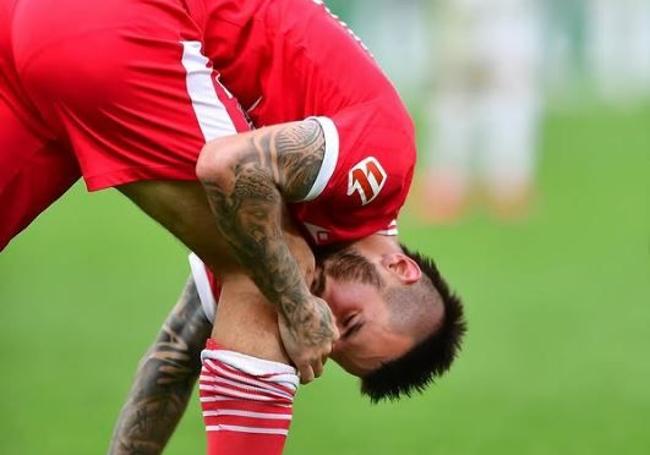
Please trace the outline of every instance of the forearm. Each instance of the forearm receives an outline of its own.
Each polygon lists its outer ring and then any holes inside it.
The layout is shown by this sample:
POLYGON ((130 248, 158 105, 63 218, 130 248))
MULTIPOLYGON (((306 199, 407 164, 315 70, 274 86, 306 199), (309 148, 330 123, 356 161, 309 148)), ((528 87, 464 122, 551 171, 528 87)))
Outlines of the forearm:
MULTIPOLYGON (((207 186, 216 210, 221 214, 218 219, 219 227, 233 249, 235 255, 264 295, 275 305, 280 313, 291 320, 299 306, 310 296, 309 290, 305 284, 297 264, 283 238, 280 223, 282 207, 282 200, 278 190, 259 181, 250 185, 259 184, 258 195, 265 199, 250 200, 243 203, 246 207, 238 213, 229 206, 231 202, 222 197, 213 187, 207 186)), ((252 188, 239 188, 243 191, 254 197, 252 188)))
POLYGON ((141 454, 160 454, 184 412, 201 367, 200 362, 200 353, 211 330, 211 325, 204 316, 193 281, 190 279, 184 289, 179 301, 163 326, 157 340, 145 355, 141 362, 126 403, 123 408, 116 424, 109 451, 110 455, 141 454))
POLYGON ((290 321, 298 323, 301 318, 301 306, 310 298, 310 292, 304 281, 300 268, 291 253, 284 238, 282 228, 282 215, 284 208, 284 200, 298 199, 306 194, 314 180, 322 159, 323 139, 318 125, 314 121, 268 128, 220 142, 212 148, 208 145, 203 151, 197 167, 198 174, 204 186, 217 221, 218 228, 231 247, 236 257, 249 274, 265 297, 276 306, 279 312, 290 321))

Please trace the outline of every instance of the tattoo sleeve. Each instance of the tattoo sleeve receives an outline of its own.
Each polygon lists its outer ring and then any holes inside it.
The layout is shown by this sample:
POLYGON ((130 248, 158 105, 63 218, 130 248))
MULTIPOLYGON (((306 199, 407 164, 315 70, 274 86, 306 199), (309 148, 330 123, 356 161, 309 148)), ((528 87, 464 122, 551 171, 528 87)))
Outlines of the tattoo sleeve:
POLYGON ((145 455, 160 454, 174 430, 186 407, 201 366, 199 356, 212 327, 204 315, 194 283, 190 277, 177 304, 165 322, 157 339, 142 360, 127 400, 118 418, 108 453, 112 455, 145 455))
POLYGON ((325 144, 324 136, 319 124, 313 120, 299 122, 258 130, 244 137, 247 142, 238 149, 237 158, 221 168, 214 178, 202 178, 220 230, 232 248, 239 261, 247 270, 260 290, 270 302, 274 303, 286 318, 297 326, 304 317, 302 305, 311 295, 300 270, 285 241, 281 224, 284 201, 298 201, 305 197, 315 180, 323 160, 325 144))

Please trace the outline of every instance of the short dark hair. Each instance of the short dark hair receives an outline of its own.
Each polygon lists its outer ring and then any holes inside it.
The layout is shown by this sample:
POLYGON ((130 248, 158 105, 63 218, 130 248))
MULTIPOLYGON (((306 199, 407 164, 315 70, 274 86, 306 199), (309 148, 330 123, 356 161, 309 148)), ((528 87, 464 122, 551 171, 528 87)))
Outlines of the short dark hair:
POLYGON ((361 381, 361 391, 374 403, 384 400, 395 400, 405 396, 409 397, 415 392, 423 392, 426 387, 447 371, 460 351, 462 339, 468 327, 463 316, 463 308, 461 299, 449 289, 448 285, 439 272, 433 260, 417 252, 411 251, 402 244, 403 252, 418 264, 423 274, 421 282, 429 288, 428 293, 440 298, 444 309, 443 319, 430 334, 399 358, 385 363, 376 370, 363 377, 361 381))

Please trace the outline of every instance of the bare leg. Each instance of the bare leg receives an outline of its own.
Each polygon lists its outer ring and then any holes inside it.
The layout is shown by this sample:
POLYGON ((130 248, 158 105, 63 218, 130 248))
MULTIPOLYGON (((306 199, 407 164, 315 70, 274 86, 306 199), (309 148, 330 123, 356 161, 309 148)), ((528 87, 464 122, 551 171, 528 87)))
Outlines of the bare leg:
POLYGON ((283 349, 278 331, 277 312, 263 297, 254 284, 245 274, 230 276, 224 281, 212 338, 202 354, 203 365, 199 382, 201 402, 206 430, 208 455, 278 455, 282 453, 292 417, 292 404, 298 381, 295 369, 286 365, 290 362, 283 349))
MULTIPOLYGON (((195 251, 203 253, 203 258, 214 270, 231 272, 225 275, 224 293, 220 302, 219 317, 213 335, 224 347, 261 358, 288 363, 279 338, 276 313, 247 278, 236 271, 228 250, 217 230, 202 187, 194 182, 149 181, 119 188, 147 213, 166 227, 195 251)), ((109 454, 160 454, 184 411, 201 367, 199 355, 212 328, 203 313, 193 281, 189 281, 177 305, 170 314, 156 341, 142 360, 126 403, 118 419, 109 450, 109 454)), ((312 279, 314 258, 305 241, 287 225, 287 241, 308 279, 312 279)))
MULTIPOLYGON (((212 337, 206 349, 202 354, 203 364, 200 379, 200 392, 208 443, 208 455, 280 455, 283 450, 292 416, 292 404, 298 381, 298 377, 294 368, 287 365, 290 361, 283 347, 278 327, 278 314, 276 309, 266 300, 253 281, 245 273, 235 273, 224 277, 212 337)), ((292 250, 302 264, 313 262, 313 257, 303 238, 289 234, 287 238, 292 250)), ((307 276, 307 282, 311 282, 311 276, 307 276)))

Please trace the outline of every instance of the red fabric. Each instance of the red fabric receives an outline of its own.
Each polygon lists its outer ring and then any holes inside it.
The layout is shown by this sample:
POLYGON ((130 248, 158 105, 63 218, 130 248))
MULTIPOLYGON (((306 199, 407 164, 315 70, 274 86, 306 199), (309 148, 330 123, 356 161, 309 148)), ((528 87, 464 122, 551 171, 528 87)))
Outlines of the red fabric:
MULTIPOLYGON (((234 365, 229 365, 215 359, 205 358, 199 381, 199 388, 207 436, 207 454, 212 455, 279 455, 283 450, 291 420, 294 391, 276 382, 274 373, 253 375, 239 369, 234 365)), ((218 345, 212 340, 208 340, 207 350, 218 350, 218 345)))
MULTIPOLYGON (((32 107, 58 141, 74 152, 89 189, 94 190, 144 179, 195 179, 194 169, 204 138, 187 91, 187 71, 182 65, 183 41, 200 41, 228 89, 250 110, 250 117, 257 126, 300 120, 313 115, 332 118, 339 134, 339 156, 335 171, 321 195, 313 201, 292 205, 289 210, 316 245, 357 240, 388 227, 397 216, 409 189, 415 158, 413 124, 395 89, 363 46, 319 2, 302 0, 193 0, 188 3, 181 0, 108 0, 100 3, 70 0, 33 0, 28 3, 6 0, 2 5, 0 41, 4 73, 6 61, 12 64, 32 107), (367 161, 384 170, 379 175, 367 161)), ((247 122, 237 103, 216 80, 216 71, 211 82, 238 132, 248 130, 247 122)), ((65 162, 64 178, 28 209, 23 219, 30 220, 61 193, 76 176, 65 162)), ((3 153, 12 155, 29 153, 28 142, 3 153)), ((38 131, 40 122, 27 118, 29 129, 38 131)), ((37 177, 28 174, 30 185, 37 177)))
POLYGON ((15 6, 13 0, 3 0, 0 4, 0 251, 42 211, 50 205, 70 187, 81 175, 74 156, 60 143, 56 143, 54 134, 50 131, 36 108, 29 100, 22 87, 14 64, 13 53, 11 21, 15 6))
POLYGON ((282 454, 286 438, 285 436, 252 434, 225 432, 207 432, 207 455, 277 455, 282 454))
MULTIPOLYGON (((189 14, 183 0, 108 0, 97 3, 74 0, 35 0, 25 4, 19 3, 10 16, 12 56, 21 84, 50 129, 60 138, 64 138, 76 156, 88 188, 94 190, 146 179, 194 180, 196 159, 205 141, 188 92, 187 72, 182 62, 183 52, 182 42, 202 40, 202 31, 189 14)), ((213 73, 214 88, 225 109, 212 113, 230 118, 237 131, 249 130, 248 124, 235 99, 227 95, 213 73)))
POLYGON ((410 187, 415 160, 415 136, 412 120, 394 87, 362 44, 338 20, 331 16, 322 2, 306 0, 211 0, 203 2, 206 10, 205 50, 221 74, 221 80, 240 101, 257 127, 304 119, 311 116, 326 116, 333 120, 339 134, 340 148, 338 161, 334 174, 322 194, 315 200, 290 206, 289 210, 316 245, 354 241, 388 228, 397 217, 410 187), (380 190, 372 200, 365 205, 358 188, 370 188, 365 178, 374 179, 373 168, 361 163, 373 157, 386 174, 380 190))
POLYGON ((24 140, 22 125, 15 123, 0 99, 0 252, 4 249, 11 239, 30 224, 32 220, 59 198, 81 175, 74 157, 53 143, 43 143, 33 137, 24 140), (16 138, 21 140, 20 147, 10 147, 16 138), (10 129, 8 136, 3 134, 10 129))
MULTIPOLYGON (((58 141, 75 154, 90 191, 144 179, 195 179, 194 166, 204 138, 187 92, 186 69, 181 65, 182 41, 199 41, 227 87, 250 111, 250 117, 257 126, 300 120, 313 115, 330 117, 337 127, 340 143, 339 158, 333 175, 322 194, 313 201, 290 206, 290 211, 316 245, 356 240, 386 228, 396 218, 408 191, 415 159, 413 124, 395 89, 363 46, 319 2, 302 0, 158 0, 154 2, 138 0, 109 0, 97 3, 74 0, 31 0, 29 4, 8 0, 2 3, 0 41, 2 62, 10 62, 35 111, 58 141), (366 194, 377 175, 364 161, 372 157, 385 173, 371 198, 366 194)), ((248 130, 247 122, 237 103, 216 80, 217 72, 212 75, 215 89, 237 131, 248 130)), ((30 219, 58 196, 75 175, 65 168, 65 180, 47 192, 46 202, 34 203, 25 219, 30 219)), ((26 119, 30 130, 39 130, 41 121, 26 119)), ((25 143, 5 154, 27 153, 25 143)))
MULTIPOLYGON (((312 201, 289 205, 290 213, 312 243, 318 245, 355 241, 383 230, 396 234, 395 221, 408 193, 414 169, 416 150, 413 123, 401 99, 372 56, 320 3, 302 0, 277 0, 273 2, 262 0, 191 0, 204 5, 206 13, 205 50, 221 74, 221 79, 247 110, 256 127, 302 119, 312 116, 326 116, 333 120, 339 135, 339 156, 334 173, 321 195, 312 201)), ((219 295, 219 286, 212 284, 215 297, 219 295)), ((208 270, 209 277, 214 281, 214 274, 208 270)))

